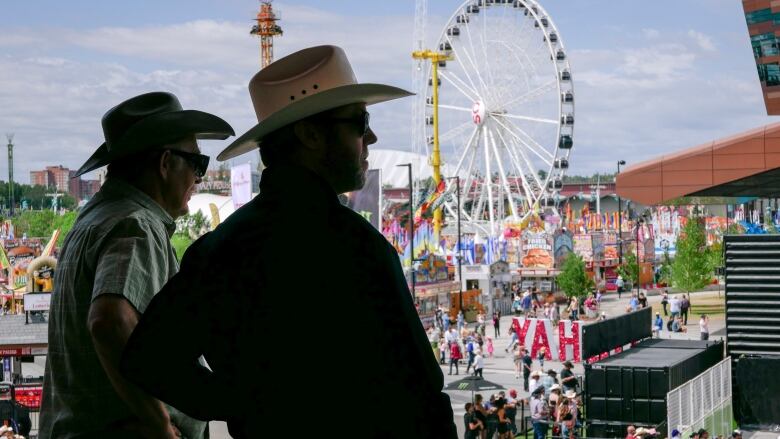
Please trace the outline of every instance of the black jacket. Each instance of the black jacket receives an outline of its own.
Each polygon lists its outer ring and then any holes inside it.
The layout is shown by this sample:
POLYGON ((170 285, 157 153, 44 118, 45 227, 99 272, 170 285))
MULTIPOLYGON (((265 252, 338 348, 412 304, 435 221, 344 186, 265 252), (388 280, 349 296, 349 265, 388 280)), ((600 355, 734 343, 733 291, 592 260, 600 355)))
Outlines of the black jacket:
POLYGON ((129 341, 121 362, 124 376, 162 400, 201 420, 226 420, 233 438, 264 437, 275 425, 292 432, 337 431, 355 437, 455 438, 456 434, 449 397, 442 393, 443 377, 416 312, 395 251, 382 235, 358 214, 340 204, 337 197, 324 180, 302 167, 268 168, 263 172, 260 195, 229 217, 220 227, 197 240, 185 253, 180 270, 153 299, 129 341), (197 364, 202 354, 212 371, 197 364))

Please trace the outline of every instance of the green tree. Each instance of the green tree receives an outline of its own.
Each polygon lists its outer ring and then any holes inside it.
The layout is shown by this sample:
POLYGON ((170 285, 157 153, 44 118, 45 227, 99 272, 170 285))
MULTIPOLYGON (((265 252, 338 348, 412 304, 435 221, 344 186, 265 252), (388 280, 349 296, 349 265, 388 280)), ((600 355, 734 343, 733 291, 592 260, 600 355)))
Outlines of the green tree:
POLYGON ((706 243, 705 231, 703 223, 699 218, 690 218, 678 236, 676 243, 676 254, 672 268, 672 278, 674 286, 686 292, 698 290, 708 284, 712 276, 712 263, 706 243))
POLYGON ((632 253, 627 253, 629 254, 624 254, 624 261, 622 265, 618 266, 617 272, 624 280, 630 282, 633 286, 638 282, 639 272, 639 267, 636 256, 632 253))
POLYGON ((669 254, 668 248, 666 248, 663 255, 662 260, 662 264, 660 268, 660 273, 659 280, 667 285, 672 285, 672 261, 669 254))
POLYGON ((587 274, 585 264, 581 257, 573 253, 569 253, 564 262, 561 272, 556 279, 558 286, 570 297, 579 297, 587 295, 595 286, 593 281, 587 274))

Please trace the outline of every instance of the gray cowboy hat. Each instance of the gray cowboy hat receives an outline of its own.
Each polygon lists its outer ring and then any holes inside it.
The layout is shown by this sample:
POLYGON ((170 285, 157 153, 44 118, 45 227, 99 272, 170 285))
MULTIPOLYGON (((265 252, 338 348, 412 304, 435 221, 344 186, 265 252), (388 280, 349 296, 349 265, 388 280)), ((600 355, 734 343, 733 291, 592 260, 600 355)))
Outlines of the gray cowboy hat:
POLYGON ((194 110, 184 110, 175 95, 165 92, 151 92, 128 99, 111 109, 101 118, 105 141, 77 171, 75 177, 106 165, 118 159, 149 150, 180 139, 192 134, 198 139, 224 139, 235 134, 233 128, 221 118, 205 112, 194 110))
POLYGON ((235 140, 216 157, 221 162, 250 151, 260 146, 263 137, 283 127, 316 114, 350 104, 361 103, 369 105, 413 95, 408 91, 392 86, 380 84, 358 83, 344 50, 336 46, 326 45, 303 49, 276 61, 256 74, 249 83, 249 91, 259 123, 235 140))

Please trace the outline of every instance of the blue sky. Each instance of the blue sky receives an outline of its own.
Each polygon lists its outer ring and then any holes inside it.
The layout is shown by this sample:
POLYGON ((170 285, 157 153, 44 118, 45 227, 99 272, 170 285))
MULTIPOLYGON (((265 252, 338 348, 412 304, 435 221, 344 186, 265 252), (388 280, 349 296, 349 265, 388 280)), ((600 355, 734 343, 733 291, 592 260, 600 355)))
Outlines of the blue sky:
MULTIPOLYGON (((177 94, 185 107, 215 112, 242 133, 255 122, 245 85, 258 68, 258 40, 247 35, 259 3, 254 0, 139 0, 128 2, 75 0, 11 1, 3 1, 3 23, 0 32, 0 133, 16 132, 16 173, 22 182, 28 181, 30 171, 53 163, 77 168, 102 141, 100 118, 107 109, 131 95, 153 90, 170 90, 177 94)), ((772 122, 764 108, 740 2, 735 0, 599 0, 549 0, 541 2, 556 24, 570 54, 577 96, 577 123, 571 173, 580 174, 612 170, 616 156, 636 162, 772 122)), ((286 34, 277 40, 276 58, 304 47, 324 43, 340 44, 346 49, 360 80, 410 87, 413 62, 409 56, 414 24, 414 1, 331 1, 275 1, 286 34)), ((374 107, 371 115, 383 149, 410 149, 409 114, 410 100, 374 107)), ((445 23, 461 1, 430 0, 427 40, 434 43, 445 23)), ((202 142, 205 152, 215 155, 227 142, 202 142)), ((0 162, 0 178, 7 178, 7 165, 0 162)), ((236 160, 257 159, 254 154, 236 160)))

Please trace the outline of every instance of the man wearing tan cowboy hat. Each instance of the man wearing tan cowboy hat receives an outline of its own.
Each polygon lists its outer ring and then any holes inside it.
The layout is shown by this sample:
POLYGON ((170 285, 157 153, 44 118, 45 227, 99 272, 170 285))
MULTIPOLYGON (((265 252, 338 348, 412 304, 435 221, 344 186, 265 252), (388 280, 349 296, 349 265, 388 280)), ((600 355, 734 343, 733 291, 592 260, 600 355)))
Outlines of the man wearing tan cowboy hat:
POLYGON ((259 148, 264 165, 259 196, 232 214, 222 225, 193 244, 183 258, 181 270, 155 297, 127 345, 122 370, 126 376, 161 399, 200 419, 226 419, 233 438, 266 437, 270 425, 296 426, 296 433, 306 434, 310 425, 346 426, 355 437, 455 438, 456 432, 449 397, 442 392, 443 377, 418 316, 395 250, 364 218, 340 204, 336 195, 360 188, 366 179, 368 146, 378 140, 369 126, 368 105, 411 95, 392 86, 357 83, 344 51, 331 45, 307 48, 274 62, 254 76, 248 87, 259 123, 225 149, 217 158, 226 160, 259 148), (331 332, 342 335, 350 348, 335 361, 331 343, 314 341, 302 349, 297 341, 310 339, 310 325, 289 325, 290 311, 311 311, 314 302, 317 315, 327 319, 331 332), (301 418, 299 395, 316 389, 329 395, 301 418), (267 335, 278 333, 291 342, 277 342, 268 350, 267 335), (226 392, 225 398, 203 397, 203 388, 226 392), (193 360, 203 355, 211 370, 198 366, 193 360), (294 370, 294 363, 308 365, 303 374, 294 370), (402 409, 403 421, 392 419, 402 409), (350 318, 343 318, 344 310, 349 310, 350 318), (160 359, 151 365, 148 358, 160 359))
MULTIPOLYGON (((185 437, 196 438, 207 436, 207 424, 192 419, 163 404, 123 378, 119 372, 119 361, 127 339, 153 296, 178 269, 178 261, 169 239, 175 228, 174 219, 187 212, 187 201, 208 167, 209 157, 201 154, 196 139, 211 138, 224 139, 233 134, 233 128, 217 116, 194 110, 183 110, 177 98, 170 93, 154 92, 134 97, 121 103, 107 112, 102 121, 105 141, 78 171, 77 176, 108 164, 107 179, 98 193, 83 209, 65 240, 59 260, 50 311, 48 346, 39 434, 40 438, 96 437, 105 438, 155 437, 172 438, 182 433, 185 437)), ((161 358, 145 358, 155 365, 161 358)))

